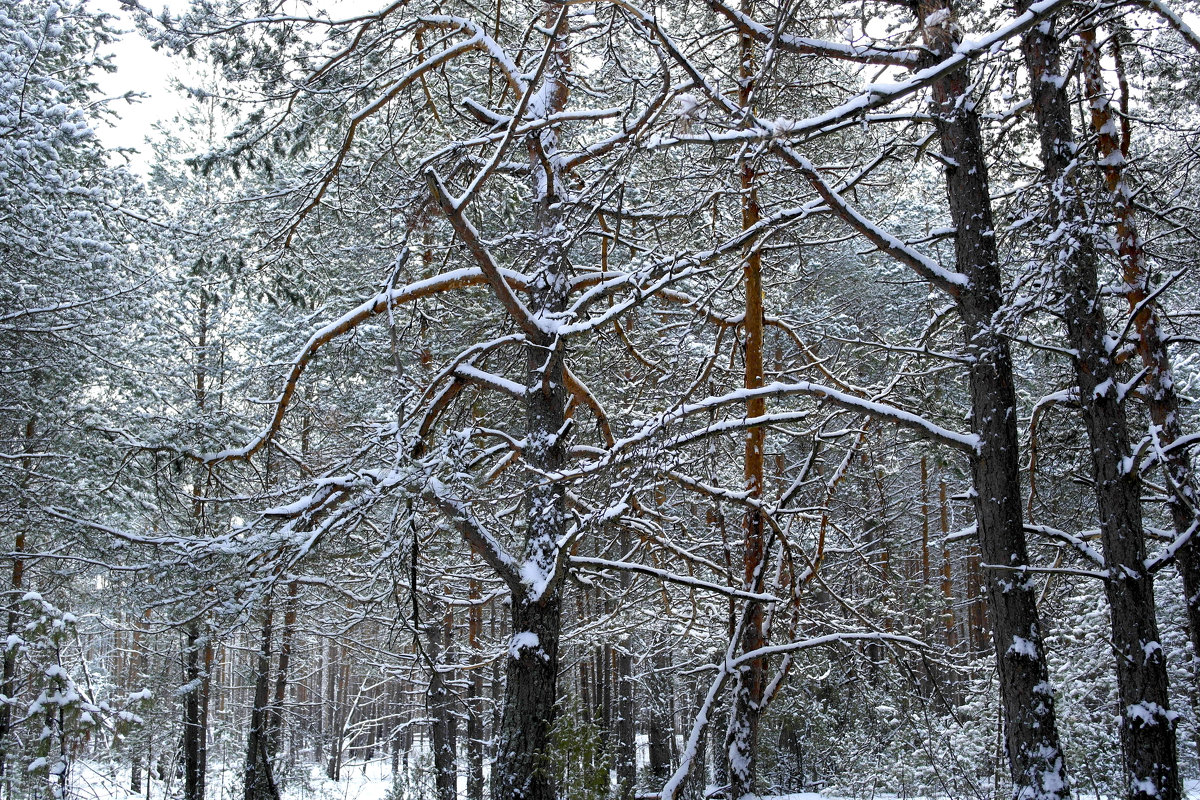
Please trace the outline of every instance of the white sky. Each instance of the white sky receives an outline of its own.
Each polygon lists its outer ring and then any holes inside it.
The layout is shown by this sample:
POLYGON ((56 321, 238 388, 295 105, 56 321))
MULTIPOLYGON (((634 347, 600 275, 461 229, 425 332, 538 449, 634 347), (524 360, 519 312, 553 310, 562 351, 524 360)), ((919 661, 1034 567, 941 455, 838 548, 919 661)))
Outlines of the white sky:
POLYGON ((119 28, 128 32, 113 46, 115 73, 100 73, 96 80, 105 96, 116 97, 132 91, 149 95, 134 103, 115 101, 112 107, 121 117, 115 124, 98 126, 97 135, 107 147, 135 147, 142 153, 133 162, 134 169, 144 168, 148 153, 145 141, 155 123, 172 118, 188 101, 171 89, 171 78, 188 78, 178 68, 192 66, 184 59, 172 58, 165 53, 157 52, 134 30, 128 14, 116 0, 93 0, 96 7, 120 18, 119 28))

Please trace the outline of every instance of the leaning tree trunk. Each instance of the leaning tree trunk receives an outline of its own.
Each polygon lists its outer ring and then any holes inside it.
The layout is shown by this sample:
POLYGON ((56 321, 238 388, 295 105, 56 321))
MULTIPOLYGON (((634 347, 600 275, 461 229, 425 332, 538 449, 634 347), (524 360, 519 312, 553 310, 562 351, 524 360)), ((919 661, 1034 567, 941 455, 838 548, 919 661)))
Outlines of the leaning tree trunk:
POLYGON ((1079 395, 1089 440, 1101 534, 1108 576, 1105 586, 1111 614, 1111 627, 1121 708, 1120 732, 1130 798, 1180 798, 1174 721, 1169 709, 1166 663, 1157 628, 1152 577, 1147 568, 1138 473, 1124 468, 1130 456, 1127 420, 1117 384, 1115 366, 1107 343, 1108 329, 1098 285, 1098 255, 1084 203, 1069 172, 1075 153, 1068 99, 1063 87, 1059 40, 1048 23, 1025 34, 1022 45, 1027 64, 1044 168, 1051 183, 1047 227, 1059 244, 1050 248, 1059 273, 1058 282, 1079 395))
MULTIPOLYGON (((977 113, 969 99, 970 76, 965 67, 942 76, 933 83, 935 125, 946 160, 947 195, 955 231, 954 240, 957 268, 968 280, 956 297, 970 359, 969 378, 973 431, 979 438, 979 451, 971 460, 978 539, 985 564, 1011 566, 1012 570, 988 569, 984 578, 998 668, 1006 744, 1015 798, 1068 798, 1070 794, 1057 728, 1054 700, 1050 687, 1033 582, 1019 570, 1029 564, 1022 519, 1016 400, 1010 349, 998 326, 1002 310, 1001 287, 984 145, 977 113)), ((918 7, 925 44, 938 62, 952 55, 961 35, 950 0, 922 0, 918 7)))

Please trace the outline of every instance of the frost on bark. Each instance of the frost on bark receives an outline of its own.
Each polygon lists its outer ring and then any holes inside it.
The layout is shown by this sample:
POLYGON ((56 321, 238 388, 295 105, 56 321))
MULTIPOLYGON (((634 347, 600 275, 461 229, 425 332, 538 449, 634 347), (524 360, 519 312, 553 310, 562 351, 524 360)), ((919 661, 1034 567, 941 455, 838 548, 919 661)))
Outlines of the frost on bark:
POLYGON ((1053 257, 1057 291, 1061 293, 1061 308, 1073 357, 1073 367, 1091 452, 1096 501, 1107 570, 1105 590, 1111 612, 1111 631, 1121 707, 1120 728, 1129 798, 1180 798, 1174 719, 1169 709, 1166 662, 1157 627, 1152 576, 1147 567, 1138 473, 1127 467, 1131 463, 1127 416, 1122 403, 1097 276, 1099 258, 1087 209, 1069 173, 1076 152, 1057 36, 1049 22, 1026 33, 1022 45, 1027 65, 1044 170, 1051 185, 1045 229, 1047 250, 1053 257))
MULTIPOLYGON (((964 67, 938 78, 933 84, 935 124, 946 161, 947 194, 955 230, 954 243, 957 268, 969 280, 956 297, 971 363, 969 377, 973 432, 979 437, 979 451, 971 460, 978 537, 984 563, 1012 568, 986 570, 984 584, 993 628, 993 642, 997 659, 1006 746, 1015 798, 1068 798, 1070 793, 1058 734, 1053 695, 1049 682, 1034 588, 1022 570, 1029 562, 1022 521, 1015 390, 1010 347, 998 327, 1002 309, 1001 284, 989 191, 987 163, 978 115, 969 100, 970 76, 964 67)), ((961 36, 952 5, 942 0, 924 0, 918 7, 925 44, 937 62, 954 53, 961 36)))

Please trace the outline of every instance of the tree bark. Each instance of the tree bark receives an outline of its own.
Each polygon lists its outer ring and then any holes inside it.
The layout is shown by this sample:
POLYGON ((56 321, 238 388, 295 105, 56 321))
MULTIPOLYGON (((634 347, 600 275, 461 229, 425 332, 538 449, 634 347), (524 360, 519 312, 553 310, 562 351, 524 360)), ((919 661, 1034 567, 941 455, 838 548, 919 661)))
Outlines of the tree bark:
MULTIPOLYGON (((946 177, 957 268, 969 282, 958 291, 956 299, 970 360, 969 379, 973 431, 979 438, 979 451, 971 460, 975 511, 981 552, 986 563, 1019 569, 1029 564, 1022 519, 1015 390, 1010 348, 998 326, 1002 309, 1001 286, 983 140, 977 114, 969 99, 970 77, 965 67, 938 78, 932 85, 936 128, 947 164, 946 177)), ((1019 572, 990 569, 984 579, 998 668, 1005 738, 1015 798, 1068 798, 1070 794, 1057 725, 1033 583, 1019 572)), ((950 0, 922 0, 918 7, 924 41, 937 62, 953 54, 961 36, 950 0)))
POLYGON ((443 654, 449 651, 448 633, 438 612, 443 610, 431 605, 429 621, 427 625, 427 653, 430 672, 426 698, 428 712, 431 719, 430 733, 434 762, 435 789, 437 800, 455 800, 457 793, 457 768, 453 729, 453 697, 443 667, 443 654))
POLYGON ((1107 341, 1109 332, 1098 284, 1098 256, 1084 202, 1075 189, 1073 177, 1068 174, 1075 155, 1070 113, 1057 36, 1048 24, 1026 33, 1021 42, 1027 64, 1044 168, 1051 183, 1046 226, 1051 255, 1057 267, 1063 315, 1074 356, 1072 360, 1090 446, 1096 500, 1108 577, 1104 585, 1111 612, 1111 631, 1121 707, 1120 727, 1129 798, 1172 800, 1181 797, 1173 717, 1170 713, 1165 655, 1159 640, 1152 577, 1147 568, 1138 472, 1126 468, 1130 455, 1128 423, 1118 390, 1115 366, 1107 341))
POLYGON ((208 698, 205 689, 206 678, 203 667, 199 625, 193 624, 188 627, 186 634, 185 654, 186 660, 185 676, 188 689, 184 696, 183 745, 184 800, 203 800, 205 793, 207 720, 206 708, 208 698))
MULTIPOLYGON (((756 794, 757 744, 762 701, 766 683, 766 658, 755 658, 744 663, 737 670, 726 742, 729 760, 730 796, 735 800, 756 794)), ((745 315, 744 388, 759 389, 764 383, 764 316, 761 253, 751 244, 743 255, 743 282, 745 294, 745 315)), ((743 589, 758 592, 766 560, 765 525, 761 512, 753 508, 746 513, 743 524, 743 589)), ((745 489, 751 499, 762 499, 764 486, 765 428, 755 425, 747 430, 744 448, 744 469, 745 489)), ((753 103, 755 65, 753 37, 743 32, 739 37, 739 104, 746 109, 753 103)), ((754 167, 748 159, 742 166, 740 174, 742 229, 746 231, 761 220, 754 167)), ((740 645, 742 653, 757 650, 765 644, 765 609, 760 602, 748 601, 747 618, 740 645)), ((746 415, 751 418, 765 415, 766 403, 761 397, 747 401, 746 415)), ((749 16, 753 11, 751 0, 743 0, 741 11, 749 16)))
POLYGON ((265 614, 261 636, 261 646, 257 655, 255 667, 255 688, 248 733, 244 772, 244 800, 279 800, 279 794, 272 775, 272 766, 268 751, 270 707, 270 686, 271 644, 273 633, 273 612, 269 607, 265 614))

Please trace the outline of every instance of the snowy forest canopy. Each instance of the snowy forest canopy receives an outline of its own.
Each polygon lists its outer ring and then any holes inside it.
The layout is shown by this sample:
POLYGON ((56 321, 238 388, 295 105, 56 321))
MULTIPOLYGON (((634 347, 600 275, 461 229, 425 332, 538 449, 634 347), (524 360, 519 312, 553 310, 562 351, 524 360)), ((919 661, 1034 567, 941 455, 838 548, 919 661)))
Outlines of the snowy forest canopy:
POLYGON ((389 800, 733 799, 798 792, 1034 800, 1095 797, 1176 800, 1200 770, 1200 483, 1192 464, 1200 438, 1200 274, 1200 39, 1196 0, 844 0, 401 0, 388 4, 207 0, 161 12, 124 0, 122 19, 78 0, 0 0, 0 650, 0 798, 339 798, 360 772, 389 800), (145 39, 189 75, 140 154, 144 171, 97 133, 126 107, 99 89, 133 39, 145 39))

